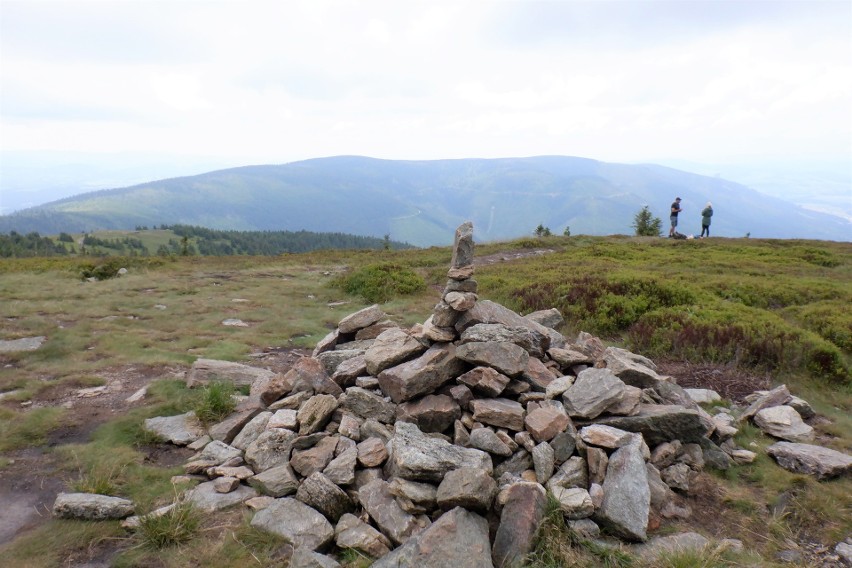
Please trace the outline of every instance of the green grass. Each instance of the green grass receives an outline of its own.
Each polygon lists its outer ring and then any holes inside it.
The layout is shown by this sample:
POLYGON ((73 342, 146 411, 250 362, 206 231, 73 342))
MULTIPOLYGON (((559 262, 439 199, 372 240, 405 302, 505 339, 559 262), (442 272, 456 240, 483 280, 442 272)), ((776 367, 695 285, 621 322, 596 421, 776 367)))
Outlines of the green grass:
POLYGON ((187 543, 196 537, 200 528, 202 517, 200 512, 194 508, 190 501, 177 502, 169 511, 162 515, 144 514, 139 517, 140 523, 135 532, 137 538, 142 546, 158 550, 187 543))
POLYGON ((230 383, 214 381, 200 389, 200 395, 193 409, 198 419, 204 424, 215 424, 233 412, 236 405, 233 396, 235 392, 234 386, 230 383))
MULTIPOLYGON (((65 410, 37 406, 55 395, 100 384, 127 366, 145 366, 169 378, 201 357, 247 362, 247 355, 265 348, 311 347, 345 316, 378 300, 372 293, 392 291, 381 298, 381 308, 397 323, 408 326, 426 320, 443 289, 452 251, 447 247, 402 251, 328 251, 276 257, 179 258, 160 263, 129 265, 128 275, 93 283, 79 281, 86 259, 5 259, 0 262, 0 297, 4 298, 3 340, 42 335, 48 339, 39 351, 1 354, 0 391, 20 390, 0 407, 0 452, 45 445, 51 432, 67 422, 65 410), (220 324, 226 318, 241 318, 249 327, 226 327, 220 324), (32 398, 35 408, 23 409, 18 404, 32 398)), ((822 445, 852 453, 852 383, 849 379, 852 289, 852 246, 848 243, 730 239, 673 242, 667 239, 575 236, 532 239, 477 245, 476 256, 550 248, 552 253, 477 267, 480 297, 494 300, 520 312, 556 307, 566 316, 565 336, 586 330, 651 358, 731 365, 769 375, 811 403, 824 420, 815 425, 822 445)), ((852 479, 818 482, 781 470, 763 451, 773 441, 746 424, 736 438, 739 446, 758 452, 756 463, 713 474, 724 491, 732 531, 768 559, 788 536, 806 536, 829 545, 852 533, 852 479), (767 518, 768 507, 785 491, 792 495, 787 511, 780 518, 767 518)), ((151 382, 145 406, 125 412, 93 431, 91 442, 54 449, 62 477, 80 489, 114 492, 155 508, 175 498, 170 478, 182 469, 157 467, 146 461, 146 452, 159 441, 141 427, 145 418, 182 413, 205 403, 205 389, 187 389, 183 380, 161 379, 151 382)), ((112 523, 87 526, 49 521, 49 531, 65 530, 70 537, 39 531, 0 550, 20 566, 56 566, 106 545, 125 550, 112 560, 116 566, 275 565, 284 543, 251 527, 236 511, 205 519, 192 541, 162 549, 134 546, 139 541, 123 541, 112 523)), ((640 566, 622 550, 605 548, 570 534, 560 516, 550 511, 530 566, 640 566)), ((694 562, 730 562, 728 555, 714 560, 711 550, 694 562)), ((745 559, 739 565, 768 566, 772 563, 745 559)), ((213 397, 220 402, 230 399, 221 392, 213 397)), ((684 559, 671 558, 672 566, 683 565, 684 559)), ((354 567, 363 559, 345 558, 354 567)))
POLYGON ((45 444, 49 433, 62 425, 62 420, 66 410, 59 408, 46 407, 27 410, 11 410, 4 408, 0 408, 0 451, 7 451, 29 447, 37 447, 45 444))

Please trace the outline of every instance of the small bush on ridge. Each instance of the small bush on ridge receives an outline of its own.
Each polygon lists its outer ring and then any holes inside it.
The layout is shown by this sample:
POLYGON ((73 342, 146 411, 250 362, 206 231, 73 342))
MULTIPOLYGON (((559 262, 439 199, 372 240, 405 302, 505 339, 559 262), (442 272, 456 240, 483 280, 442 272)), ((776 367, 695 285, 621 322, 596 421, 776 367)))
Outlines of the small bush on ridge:
POLYGON ((343 290, 349 294, 358 295, 368 302, 375 303, 384 303, 397 296, 414 294, 425 290, 426 284, 423 278, 408 268, 394 263, 381 263, 368 265, 333 280, 331 285, 343 290))

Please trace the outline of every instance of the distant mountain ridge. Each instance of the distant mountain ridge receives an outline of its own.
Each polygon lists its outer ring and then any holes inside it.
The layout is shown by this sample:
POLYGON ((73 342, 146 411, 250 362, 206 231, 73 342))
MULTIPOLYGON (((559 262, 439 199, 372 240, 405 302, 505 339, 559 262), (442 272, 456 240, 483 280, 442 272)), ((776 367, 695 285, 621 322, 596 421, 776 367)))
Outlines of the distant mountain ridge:
POLYGON ((108 229, 130 229, 142 225, 181 224, 228 230, 275 230, 337 232, 380 237, 387 234, 394 240, 422 246, 450 244, 455 227, 467 219, 474 222, 478 241, 507 239, 529 234, 541 223, 559 235, 567 225, 573 234, 632 234, 633 215, 645 204, 668 225, 668 207, 675 197, 682 197, 681 233, 699 233, 703 204, 712 200, 715 212, 711 229, 713 236, 823 239, 850 241, 850 224, 842 218, 805 210, 787 202, 767 196, 736 183, 655 165, 626 165, 566 156, 418 161, 388 160, 354 156, 337 156, 276 165, 246 166, 79 195, 0 217, 0 232, 36 232, 50 234, 108 229))

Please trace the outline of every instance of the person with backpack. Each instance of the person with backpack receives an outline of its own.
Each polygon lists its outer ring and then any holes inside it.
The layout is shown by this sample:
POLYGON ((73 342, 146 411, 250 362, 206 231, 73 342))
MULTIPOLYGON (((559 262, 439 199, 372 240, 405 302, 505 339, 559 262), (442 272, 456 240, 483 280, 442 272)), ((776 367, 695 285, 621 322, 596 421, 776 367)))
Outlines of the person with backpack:
POLYGON ((702 211, 702 230, 700 238, 704 237, 706 231, 706 236, 709 237, 709 228, 711 223, 711 219, 713 212, 712 203, 708 201, 705 207, 702 211))
POLYGON ((677 197, 671 206, 671 211, 670 218, 671 226, 669 234, 670 238, 675 236, 676 232, 677 223, 678 215, 682 210, 680 207, 681 198, 677 197))

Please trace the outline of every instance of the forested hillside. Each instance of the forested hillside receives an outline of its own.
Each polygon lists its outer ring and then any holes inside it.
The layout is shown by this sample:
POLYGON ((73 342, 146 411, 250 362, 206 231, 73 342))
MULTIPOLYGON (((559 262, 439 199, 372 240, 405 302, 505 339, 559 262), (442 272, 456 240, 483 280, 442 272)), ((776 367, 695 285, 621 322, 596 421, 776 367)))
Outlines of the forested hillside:
POLYGON ((329 249, 398 249, 411 248, 410 244, 393 241, 388 237, 383 239, 339 233, 317 233, 306 231, 223 231, 185 225, 163 226, 158 229, 138 228, 134 231, 117 231, 90 233, 74 236, 64 232, 53 238, 34 232, 23 235, 13 231, 6 235, 0 234, 0 258, 44 257, 70 255, 111 255, 146 256, 155 254, 160 256, 179 255, 225 256, 232 255, 276 255, 284 253, 298 253, 329 249))

